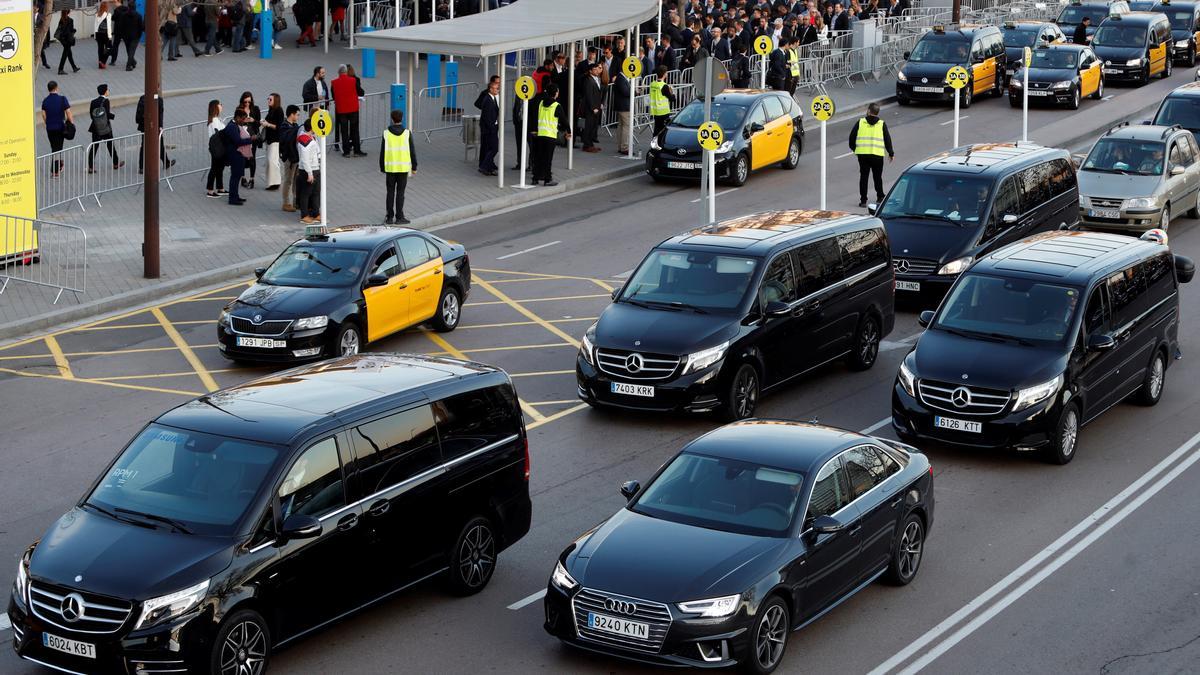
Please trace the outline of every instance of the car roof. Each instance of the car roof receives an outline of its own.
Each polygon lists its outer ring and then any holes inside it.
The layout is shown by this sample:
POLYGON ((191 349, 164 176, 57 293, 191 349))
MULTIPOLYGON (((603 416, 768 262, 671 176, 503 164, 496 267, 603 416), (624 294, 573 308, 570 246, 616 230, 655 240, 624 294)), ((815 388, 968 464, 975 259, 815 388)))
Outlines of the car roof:
POLYGON ((200 397, 164 413, 156 421, 166 425, 276 444, 287 444, 305 429, 325 421, 336 421, 337 415, 355 407, 366 407, 375 402, 405 399, 422 400, 425 390, 442 382, 487 373, 504 373, 489 365, 448 358, 406 354, 369 353, 327 360, 276 373, 200 397))
POLYGON ((1035 235, 1000 249, 984 257, 971 268, 971 272, 976 272, 1062 282, 1085 289, 1093 277, 1106 274, 1115 267, 1168 250, 1160 244, 1126 235, 1085 231, 1052 231, 1035 235))
POLYGON ((1089 45, 1083 45, 1072 43, 1051 43, 1053 44, 1039 45, 1036 50, 1051 51, 1068 51, 1077 52, 1077 53, 1089 48, 1089 45))
POLYGON ((299 239, 294 244, 306 242, 315 246, 336 246, 342 248, 347 248, 371 250, 381 243, 404 234, 420 232, 410 228, 396 227, 368 224, 362 225, 347 225, 330 228, 326 235, 299 239))
POLYGON ((1111 21, 1115 24, 1120 24, 1147 25, 1161 18, 1166 19, 1166 16, 1158 12, 1139 11, 1110 16, 1100 23, 1104 24, 1111 21))
POLYGON ((929 30, 923 33, 921 39, 944 39, 948 38, 959 39, 968 39, 972 38, 977 34, 993 31, 1000 32, 996 26, 975 24, 962 24, 956 29, 952 29, 948 28, 940 32, 936 30, 929 30))
POLYGON ((1156 12, 1162 9, 1182 8, 1185 9, 1195 9, 1200 3, 1188 0, 1181 0, 1183 1, 1165 2, 1155 2, 1152 6, 1151 10, 1156 12))
POLYGON ((994 173, 1013 166, 1022 166, 1053 157, 1070 158, 1065 150, 1023 142, 998 142, 996 143, 981 143, 963 146, 942 152, 915 164, 909 170, 933 173, 975 174, 980 175, 994 173))
POLYGON ((738 88, 736 89, 726 89, 719 94, 714 98, 714 102, 742 105, 748 105, 767 95, 774 94, 778 95, 778 91, 748 88, 738 88))
POLYGON ((1192 82, 1180 86, 1169 92, 1166 98, 1179 97, 1195 97, 1200 96, 1200 82, 1192 82))
POLYGON ((1006 21, 1002 26, 1003 29, 1022 29, 1039 28, 1048 25, 1054 25, 1053 21, 1046 20, 1026 19, 1016 19, 1018 20, 1006 21))
POLYGON ((1164 141, 1179 133, 1191 133, 1176 125, 1169 126, 1161 125, 1131 125, 1126 123, 1113 128, 1104 134, 1101 138, 1115 138, 1148 141, 1164 141))
POLYGON ((720 427, 685 445, 684 451, 807 473, 819 470, 827 459, 845 449, 867 442, 871 438, 858 433, 814 423, 772 419, 756 419, 742 421, 720 427))
POLYGON ((660 247, 712 252, 723 250, 732 254, 767 256, 778 246, 789 245, 801 238, 815 238, 834 229, 852 231, 871 224, 882 228, 882 223, 873 217, 836 211, 798 210, 770 211, 747 215, 723 221, 711 226, 703 226, 672 237, 661 243, 660 247))

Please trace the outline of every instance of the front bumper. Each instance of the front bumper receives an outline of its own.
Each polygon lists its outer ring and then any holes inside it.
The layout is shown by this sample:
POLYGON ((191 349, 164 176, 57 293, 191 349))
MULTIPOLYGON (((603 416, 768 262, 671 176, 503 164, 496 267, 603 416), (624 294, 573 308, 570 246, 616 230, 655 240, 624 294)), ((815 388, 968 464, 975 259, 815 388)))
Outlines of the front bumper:
MULTIPOLYGON (((1033 87, 1031 82, 1029 101, 1031 106, 1040 105, 1064 105, 1071 102, 1074 88, 1058 89, 1040 89, 1033 87)), ((1009 97, 1020 104, 1025 95, 1024 87, 1009 86, 1009 97)))
POLYGON ((228 326, 218 323, 217 335, 219 352, 228 359, 269 362, 291 362, 313 360, 332 354, 331 341, 335 331, 332 323, 323 328, 300 331, 288 331, 279 336, 261 336, 234 333, 228 326), (261 338, 286 342, 286 347, 256 347, 242 346, 238 344, 238 337, 249 338, 261 338))
POLYGON ((723 405, 722 395, 724 379, 720 371, 724 364, 723 360, 701 371, 663 380, 640 381, 616 377, 603 372, 577 355, 576 372, 578 389, 577 394, 582 400, 599 405, 640 410, 670 412, 709 412, 723 405), (612 383, 653 386, 655 395, 649 397, 612 393, 612 383))
MULTIPOLYGON (((701 176, 701 168, 703 160, 703 153, 690 151, 681 156, 671 150, 651 150, 646 153, 645 172, 652 177, 699 180, 701 176)), ((734 153, 730 152, 717 155, 714 159, 714 167, 717 179, 728 179, 732 174, 734 153)))
POLYGON ((1011 402, 998 415, 964 415, 932 408, 909 395, 897 381, 893 386, 892 407, 892 427, 903 441, 929 440, 958 446, 991 449, 1035 449, 1046 445, 1052 437, 1061 407, 1062 392, 1047 400, 1018 412, 1010 412, 1011 402), (982 423, 979 433, 936 428, 934 418, 939 416, 982 423))
POLYGON ((1143 232, 1160 226, 1162 213, 1160 208, 1149 209, 1135 208, 1127 208, 1123 206, 1118 208, 1118 218, 1095 216, 1092 209, 1080 208, 1080 226, 1092 229, 1104 229, 1131 232, 1143 232))
POLYGON ((908 81, 896 81, 896 94, 898 98, 914 101, 922 101, 952 103, 954 90, 937 82, 924 83, 908 81), (937 91, 921 91, 917 88, 937 89, 937 91))
POLYGON ((940 303, 959 275, 940 275, 934 274, 914 275, 908 274, 904 275, 895 274, 895 298, 898 304, 908 301, 914 301, 919 303, 923 306, 931 304, 935 306, 940 303), (913 290, 911 284, 917 284, 917 290, 913 290))

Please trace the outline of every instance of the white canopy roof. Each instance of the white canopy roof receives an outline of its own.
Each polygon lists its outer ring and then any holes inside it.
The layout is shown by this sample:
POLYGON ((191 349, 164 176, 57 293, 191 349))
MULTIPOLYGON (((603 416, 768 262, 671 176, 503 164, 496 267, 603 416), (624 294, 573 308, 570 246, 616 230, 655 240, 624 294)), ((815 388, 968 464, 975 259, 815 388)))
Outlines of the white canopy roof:
POLYGON ((470 57, 487 57, 521 50, 577 41, 604 34, 625 30, 654 17, 659 10, 659 0, 521 0, 498 9, 450 20, 355 34, 356 46, 391 51, 430 53, 470 57))

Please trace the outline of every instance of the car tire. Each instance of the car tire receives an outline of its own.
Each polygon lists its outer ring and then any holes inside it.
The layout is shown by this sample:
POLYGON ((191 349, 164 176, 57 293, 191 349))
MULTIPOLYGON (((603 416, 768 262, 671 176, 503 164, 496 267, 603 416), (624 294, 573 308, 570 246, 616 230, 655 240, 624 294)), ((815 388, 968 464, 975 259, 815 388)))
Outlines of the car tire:
POLYGON ((730 381, 721 413, 721 417, 726 421, 731 422, 752 417, 756 408, 761 391, 761 386, 758 372, 754 366, 748 363, 743 363, 738 367, 730 381))
POLYGON ((357 324, 350 320, 344 320, 331 346, 331 357, 349 356, 357 354, 362 351, 362 334, 357 324))
POLYGON ((997 73, 994 79, 994 85, 993 94, 998 97, 1003 96, 1006 89, 1002 73, 997 73))
POLYGON ((925 522, 917 513, 910 513, 904 520, 897 533, 892 549, 889 566, 884 576, 886 582, 893 585, 900 586, 909 584, 915 577, 919 569, 923 554, 923 546, 925 539, 925 522))
POLYGON ((456 288, 448 286, 444 289, 438 302, 437 309, 432 321, 434 329, 438 332, 443 333, 453 331, 460 322, 462 308, 461 295, 456 288))
POLYGON ((1045 450, 1045 457, 1048 462, 1059 465, 1064 465, 1070 462, 1076 455, 1080 425, 1079 409, 1077 405, 1072 402, 1064 406, 1055 425, 1048 445, 1045 450))
POLYGON ((1078 110, 1080 103, 1080 93, 1078 88, 1074 87, 1072 91, 1072 99, 1068 102, 1067 107, 1070 110, 1078 110))
POLYGON ((1009 95, 1009 101, 1011 108, 1020 108, 1022 104, 1020 98, 1009 95))
POLYGON ((1171 213, 1169 204, 1164 206, 1160 216, 1160 222, 1158 226, 1161 229, 1165 231, 1169 231, 1170 219, 1171 213))
POLYGON ((1097 85, 1097 88, 1095 92, 1093 92, 1092 97, 1095 100, 1101 100, 1104 96, 1103 92, 1104 84, 1103 77, 1102 75, 1097 85))
POLYGON ((268 627, 264 619, 258 612, 248 609, 241 609, 228 616, 221 624, 212 645, 209 672, 218 674, 226 672, 247 673, 251 675, 261 675, 267 672, 271 649, 271 639, 268 627))
POLYGON ((969 80, 965 86, 960 91, 960 107, 964 110, 970 108, 973 100, 973 88, 974 84, 972 80, 969 80))
POLYGON ((753 627, 748 636, 745 657, 741 665, 743 672, 753 675, 767 675, 775 671, 783 660, 790 631, 790 614, 786 605, 779 596, 770 596, 759 608, 755 616, 753 627))
POLYGON ((1193 68, 1196 67, 1197 57, 1197 51, 1195 45, 1192 45, 1189 49, 1187 53, 1187 57, 1186 61, 1189 68, 1193 68))
POLYGON ((870 369, 877 361, 880 344, 882 337, 882 331, 878 319, 872 314, 867 314, 862 319, 856 332, 854 345, 850 354, 847 359, 847 365, 851 370, 862 371, 870 369))
POLYGON ((1145 85, 1149 83, 1151 78, 1150 71, 1150 67, 1148 63, 1143 69, 1143 71, 1139 79, 1139 86, 1145 85))
POLYGON ((802 150, 802 145, 800 139, 793 137, 789 145, 788 154, 784 161, 781 163, 781 167, 788 170, 793 170, 797 168, 800 161, 802 150))
POLYGON ((745 152, 738 155, 730 174, 728 183, 736 187, 740 187, 744 185, 749 177, 750 169, 749 157, 745 152))
POLYGON ((1200 195, 1198 195, 1196 205, 1185 213, 1188 218, 1196 219, 1200 218, 1200 195))
POLYGON ((1161 79, 1168 79, 1172 75, 1173 67, 1173 56, 1169 54, 1165 60, 1164 68, 1161 75, 1161 79))
POLYGON ((1144 406, 1154 406, 1160 401, 1165 385, 1166 358, 1162 350, 1156 350, 1144 377, 1143 382, 1136 395, 1136 402, 1144 406))
POLYGON ((912 102, 909 98, 901 96, 897 96, 897 105, 904 107, 910 106, 912 102))
POLYGON ((457 596, 467 596, 475 594, 484 589, 494 573, 497 557, 496 549, 497 541, 491 522, 482 516, 474 516, 464 525, 447 556, 448 569, 445 579, 447 590, 457 596))

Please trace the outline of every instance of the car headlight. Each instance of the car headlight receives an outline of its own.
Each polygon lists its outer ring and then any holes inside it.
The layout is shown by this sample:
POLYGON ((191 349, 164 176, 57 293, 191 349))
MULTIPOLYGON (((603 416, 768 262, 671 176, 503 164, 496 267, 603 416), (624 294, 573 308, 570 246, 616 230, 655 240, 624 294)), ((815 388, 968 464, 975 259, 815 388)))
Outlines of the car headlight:
POLYGON ((1019 390, 1014 407, 1014 412, 1019 411, 1046 400, 1057 392, 1063 381, 1061 374, 1049 381, 1019 390))
POLYGON ((1124 205, 1127 208, 1158 208, 1158 198, 1151 196, 1152 197, 1131 198, 1125 200, 1124 205))
POLYGON ((29 587, 30 585, 28 567, 29 567, 29 555, 27 554, 18 561, 18 569, 14 585, 14 597, 18 598, 23 606, 28 606, 29 602, 29 587))
POLYGON ((650 150, 660 151, 662 148, 659 142, 657 137, 652 137, 650 144, 650 150))
POLYGON ((1080 195, 1079 200, 1080 198, 1080 204, 1082 208, 1091 208, 1092 204, 1089 196, 1080 195))
POLYGON ((1073 86, 1074 83, 1071 81, 1061 81, 1054 83, 1053 88, 1056 89, 1067 89, 1073 86))
POLYGON ((687 355, 686 364, 683 374, 697 372, 721 360, 729 346, 731 342, 727 341, 715 346, 687 355))
POLYGON ((218 320, 218 324, 224 326, 230 326, 230 312, 226 309, 222 309, 219 316, 218 320))
POLYGON ((915 377, 911 369, 907 366, 906 362, 902 361, 898 373, 898 380, 906 393, 910 396, 915 397, 915 377))
POLYGON ((597 324, 595 322, 585 333, 581 339, 579 352, 581 357, 590 365, 595 365, 594 360, 594 347, 592 341, 592 336, 594 336, 595 329, 597 324))
POLYGON ((1179 49, 1185 49, 1185 50, 1189 48, 1189 41, 1185 39, 1186 40, 1179 40, 1175 42, 1175 47, 1179 49))
POLYGON ((1142 58, 1137 58, 1135 59, 1131 59, 1126 62, 1127 66, 1133 67, 1142 65, 1142 58))
POLYGON ((164 621, 180 616, 194 607, 204 598, 211 580, 205 580, 193 586, 170 594, 147 600, 142 603, 142 610, 134 630, 155 625, 164 621))
POLYGON ((740 600, 740 594, 736 594, 722 597, 677 603, 677 607, 683 612, 690 614, 698 614, 702 617, 718 618, 728 616, 737 610, 740 600))
POLYGON ((1023 81, 1022 77, 1018 77, 1018 73, 1014 73, 1013 78, 1010 83, 1013 88, 1019 89, 1023 89, 1023 81))
POLYGON ((718 154, 729 153, 732 149, 734 144, 732 140, 727 140, 719 146, 715 152, 718 154))
POLYGON ((907 77, 903 70, 901 70, 897 72, 897 79, 902 82, 907 81, 907 77))
POLYGON ((551 578, 553 585, 565 591, 572 591, 579 585, 568 572, 560 561, 556 563, 554 571, 551 578))
POLYGON ((938 275, 954 275, 959 274, 966 270, 973 261, 973 256, 964 256, 943 265, 938 269, 938 275))
POLYGON ((294 325, 294 330, 304 330, 322 328, 326 327, 328 323, 328 316, 323 315, 297 319, 294 325))

